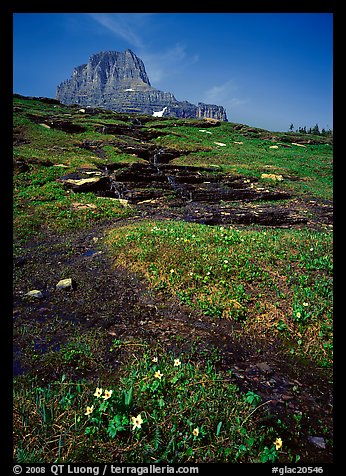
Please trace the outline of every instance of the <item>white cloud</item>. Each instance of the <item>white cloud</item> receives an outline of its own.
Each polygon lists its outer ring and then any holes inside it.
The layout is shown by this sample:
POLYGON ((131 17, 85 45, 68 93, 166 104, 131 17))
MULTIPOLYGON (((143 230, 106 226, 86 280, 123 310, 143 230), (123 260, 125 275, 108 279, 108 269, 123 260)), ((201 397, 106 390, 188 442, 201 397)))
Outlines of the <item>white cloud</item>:
POLYGON ((251 102, 250 98, 243 98, 233 97, 227 101, 228 106, 232 108, 246 104, 250 103, 251 102))
POLYGON ((174 46, 163 51, 155 53, 144 51, 141 56, 146 66, 147 72, 150 78, 153 83, 159 83, 163 78, 172 77, 176 72, 180 74, 182 70, 198 61, 198 55, 191 56, 187 54, 185 46, 179 43, 174 46))
POLYGON ((244 105, 252 101, 249 98, 240 97, 235 93, 239 93, 239 88, 236 84, 234 80, 231 79, 220 85, 215 85, 210 88, 206 90, 203 96, 203 102, 211 104, 215 104, 222 105, 228 110, 233 110, 240 106, 244 105))
POLYGON ((220 85, 215 85, 210 88, 204 93, 203 98, 204 102, 209 103, 219 103, 229 99, 231 94, 238 89, 233 80, 229 80, 224 83, 220 85))
POLYGON ((141 23, 143 19, 143 14, 119 14, 97 13, 90 13, 89 16, 102 26, 106 28, 109 31, 120 37, 134 47, 139 48, 143 48, 144 46, 143 40, 139 34, 137 33, 139 24, 137 23, 141 23))

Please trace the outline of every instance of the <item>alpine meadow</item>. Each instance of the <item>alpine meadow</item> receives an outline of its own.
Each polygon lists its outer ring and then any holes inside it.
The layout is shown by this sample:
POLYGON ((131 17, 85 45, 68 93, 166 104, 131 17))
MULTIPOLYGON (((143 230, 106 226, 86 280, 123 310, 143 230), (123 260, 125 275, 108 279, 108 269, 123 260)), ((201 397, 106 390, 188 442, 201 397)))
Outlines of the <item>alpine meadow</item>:
POLYGON ((294 463, 315 465, 333 462, 332 361, 333 357, 333 137, 330 131, 273 132, 247 125, 205 117, 190 118, 110 111, 106 108, 63 104, 55 99, 13 95, 13 181, 14 275, 13 279, 14 377, 13 385, 14 455, 15 463, 95 463, 106 462, 159 464, 182 463, 294 463))

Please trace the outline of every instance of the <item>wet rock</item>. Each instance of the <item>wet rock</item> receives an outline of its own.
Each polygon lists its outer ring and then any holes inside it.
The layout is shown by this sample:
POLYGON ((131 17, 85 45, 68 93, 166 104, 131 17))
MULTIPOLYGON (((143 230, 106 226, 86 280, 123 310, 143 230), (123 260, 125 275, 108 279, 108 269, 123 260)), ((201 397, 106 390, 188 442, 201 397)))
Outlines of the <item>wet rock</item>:
POLYGON ((308 441, 318 448, 323 449, 325 449, 326 448, 326 444, 324 439, 323 437, 313 436, 309 436, 308 439, 308 441))
POLYGON ((64 132, 71 133, 80 133, 86 131, 86 127, 79 124, 76 124, 70 121, 66 120, 62 120, 57 118, 53 116, 43 116, 38 114, 34 114, 28 113, 27 116, 30 120, 48 129, 55 129, 60 130, 64 132))
POLYGON ((69 186, 75 191, 90 191, 95 189, 95 186, 98 190, 100 186, 103 181, 100 177, 90 177, 92 178, 71 179, 67 179, 61 180, 64 184, 65 185, 69 186))
POLYGON ((95 128, 96 131, 103 134, 118 135, 123 135, 127 136, 143 141, 149 141, 157 138, 164 135, 166 135, 169 133, 149 128, 142 128, 140 124, 131 124, 133 125, 123 124, 107 124, 97 125, 95 128))
POLYGON ((107 177, 103 176, 99 170, 83 170, 68 174, 58 179, 59 182, 63 183, 66 187, 71 189, 76 192, 81 192, 98 191, 103 190, 108 188, 109 181, 107 177))
MULTIPOLYGON (((138 146, 146 150, 146 162, 130 164, 119 167, 104 166, 102 170, 81 168, 74 172, 57 179, 75 192, 86 192, 91 191, 102 197, 122 200, 124 206, 132 205, 160 207, 162 203, 166 216, 180 216, 183 220, 211 225, 239 223, 246 225, 289 226, 306 223, 307 219, 290 206, 280 206, 274 205, 259 206, 259 202, 264 200, 274 202, 278 200, 290 199, 291 195, 285 191, 271 188, 258 187, 258 177, 248 177, 237 175, 215 173, 215 169, 208 167, 179 166, 168 163, 180 152, 144 143, 138 146), (241 202, 236 206, 228 202, 241 202)), ((268 178, 279 181, 284 178, 279 174, 262 174, 262 178, 268 178)), ((142 153, 134 148, 137 156, 142 153)), ((84 209, 89 205, 83 204, 84 209)))

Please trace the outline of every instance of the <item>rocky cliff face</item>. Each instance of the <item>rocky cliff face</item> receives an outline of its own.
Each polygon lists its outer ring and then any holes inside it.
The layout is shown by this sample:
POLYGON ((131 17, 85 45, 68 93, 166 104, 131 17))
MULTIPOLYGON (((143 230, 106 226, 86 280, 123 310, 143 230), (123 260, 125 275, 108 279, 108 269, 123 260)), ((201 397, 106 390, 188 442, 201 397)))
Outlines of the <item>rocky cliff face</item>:
POLYGON ((199 103, 197 106, 186 101, 177 101, 172 93, 161 91, 152 87, 146 72, 143 62, 130 49, 123 52, 110 51, 98 53, 91 56, 87 64, 76 67, 73 72, 71 79, 63 81, 57 88, 57 99, 64 104, 77 104, 84 107, 102 107, 119 112, 147 114, 157 116, 172 116, 188 118, 210 118, 227 122, 226 112, 222 106, 199 103))

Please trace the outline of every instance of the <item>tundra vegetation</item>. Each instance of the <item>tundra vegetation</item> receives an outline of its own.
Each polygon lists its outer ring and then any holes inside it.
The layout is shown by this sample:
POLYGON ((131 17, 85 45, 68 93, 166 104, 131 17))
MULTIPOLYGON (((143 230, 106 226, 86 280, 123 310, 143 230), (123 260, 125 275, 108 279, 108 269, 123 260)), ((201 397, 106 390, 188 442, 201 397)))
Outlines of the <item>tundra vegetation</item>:
POLYGON ((14 278, 14 381, 13 386, 14 438, 13 459, 18 462, 230 463, 285 462, 321 463, 332 462, 332 364, 333 360, 332 293, 333 246, 332 229, 332 137, 324 135, 272 132, 234 123, 119 114, 99 109, 81 109, 48 100, 14 96, 14 169, 13 178, 14 278), (226 193, 213 202, 211 185, 223 180, 228 194, 234 178, 249 185, 248 195, 228 199, 226 193), (143 182, 147 166, 158 169, 153 180, 136 191, 119 178, 131 173, 131 184, 143 182), (182 174, 194 174, 194 185, 183 183, 182 174), (212 203, 193 200, 201 190, 212 203), (57 289, 57 282, 70 278, 68 289, 57 289), (252 190, 263 197, 251 202, 252 190))

